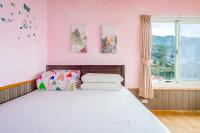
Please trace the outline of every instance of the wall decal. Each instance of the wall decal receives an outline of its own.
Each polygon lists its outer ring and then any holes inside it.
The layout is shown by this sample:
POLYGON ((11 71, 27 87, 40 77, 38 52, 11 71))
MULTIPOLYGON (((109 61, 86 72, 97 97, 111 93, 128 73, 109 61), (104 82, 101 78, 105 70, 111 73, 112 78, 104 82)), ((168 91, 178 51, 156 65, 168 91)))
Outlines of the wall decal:
POLYGON ((26 18, 23 22, 23 24, 22 28, 27 29, 28 28, 28 24, 26 18))
POLYGON ((25 11, 30 12, 30 7, 28 5, 24 4, 24 10, 27 10, 25 11))
POLYGON ((102 27, 102 41, 101 39, 102 44, 100 45, 102 45, 102 49, 101 52, 104 53, 116 53, 117 49, 117 39, 115 27, 111 25, 105 25, 103 26, 102 27))
POLYGON ((71 38, 72 44, 71 51, 74 53, 87 53, 87 48, 86 44, 87 42, 86 29, 86 25, 73 25, 72 27, 71 38))
POLYGON ((0 8, 3 8, 3 4, 0 3, 0 8))
MULTIPOLYGON (((10 18, 6 16, 7 17, 2 17, 1 15, 0 20, 0 22, 6 23, 10 23, 14 21, 14 19, 10 18)), ((4 9, 2 8, 4 8, 3 3, 0 3, 0 8, 4 9)), ((11 14, 12 16, 12 13, 11 14)))
POLYGON ((1 21, 5 23, 12 23, 10 22, 14 21, 14 19, 6 18, 1 18, 1 21))
POLYGON ((17 27, 12 30, 18 30, 18 35, 15 37, 19 40, 25 39, 27 38, 31 39, 36 40, 37 28, 36 21, 36 17, 31 14, 31 6, 30 6, 26 3, 21 2, 17 2, 18 4, 13 0, 0 0, 0 10, 4 11, 3 12, 0 17, 0 25, 3 24, 9 24, 7 23, 14 24, 11 26, 15 26, 17 27), (16 19, 16 23, 15 21, 16 19), (20 23, 21 21, 21 25, 20 23), (15 8, 17 9, 14 9, 15 8), (34 27, 36 28, 33 28, 34 27))
POLYGON ((15 3, 13 2, 11 2, 11 6, 14 7, 15 7, 15 3))

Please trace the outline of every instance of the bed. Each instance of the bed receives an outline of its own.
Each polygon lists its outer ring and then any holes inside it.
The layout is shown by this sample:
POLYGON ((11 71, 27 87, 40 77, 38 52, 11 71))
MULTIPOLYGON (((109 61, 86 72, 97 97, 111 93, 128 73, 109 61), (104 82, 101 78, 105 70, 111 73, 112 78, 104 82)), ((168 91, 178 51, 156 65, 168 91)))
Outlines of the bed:
MULTIPOLYGON (((149 111, 124 87, 124 88, 119 91, 91 90, 63 91, 41 91, 37 90, 30 93, 26 95, 1 105, 0 106, 0 133, 145 133, 149 132, 154 133, 169 133, 170 131, 149 111)), ((47 70, 54 69, 66 69, 79 68, 83 74, 89 72, 120 73, 124 78, 124 66, 118 66, 113 66, 47 66, 47 70)))

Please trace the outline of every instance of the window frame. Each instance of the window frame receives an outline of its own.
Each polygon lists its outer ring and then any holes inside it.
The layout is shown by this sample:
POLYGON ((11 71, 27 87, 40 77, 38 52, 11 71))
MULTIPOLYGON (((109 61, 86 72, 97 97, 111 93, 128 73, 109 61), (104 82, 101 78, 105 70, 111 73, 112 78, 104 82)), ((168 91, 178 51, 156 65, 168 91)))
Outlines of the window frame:
MULTIPOLYGON (((178 83, 189 84, 187 83, 191 84, 189 83, 196 84, 196 82, 199 87, 200 85, 200 80, 180 80, 180 68, 181 70, 180 65, 180 39, 181 27, 180 29, 181 24, 200 24, 200 17, 159 17, 155 16, 151 18, 151 23, 174 23, 175 25, 175 43, 176 47, 175 58, 175 84, 178 83)), ((166 82, 164 83, 161 84, 170 84, 166 82)), ((169 82, 172 83, 174 84, 174 82, 169 82)))

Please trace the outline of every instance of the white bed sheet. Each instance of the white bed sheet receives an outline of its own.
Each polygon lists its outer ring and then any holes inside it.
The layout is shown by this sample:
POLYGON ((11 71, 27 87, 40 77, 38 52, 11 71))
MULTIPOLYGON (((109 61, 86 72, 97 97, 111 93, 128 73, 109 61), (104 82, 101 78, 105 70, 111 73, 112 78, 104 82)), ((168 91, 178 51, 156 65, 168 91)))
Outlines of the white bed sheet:
POLYGON ((123 89, 119 91, 86 90, 68 91, 38 91, 38 90, 4 104, 0 105, 0 133, 166 133, 170 132, 161 122, 138 101, 127 89, 123 89))

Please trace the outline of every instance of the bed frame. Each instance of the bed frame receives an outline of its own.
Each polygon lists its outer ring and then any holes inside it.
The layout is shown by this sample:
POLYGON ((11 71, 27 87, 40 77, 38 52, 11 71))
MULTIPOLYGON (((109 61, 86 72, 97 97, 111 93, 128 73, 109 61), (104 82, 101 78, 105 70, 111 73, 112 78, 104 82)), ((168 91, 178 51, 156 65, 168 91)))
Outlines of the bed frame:
POLYGON ((123 65, 47 65, 46 67, 46 71, 48 71, 53 69, 60 70, 64 70, 62 69, 67 70, 67 69, 76 70, 80 70, 81 72, 81 76, 87 73, 104 73, 115 74, 119 74, 124 78, 124 82, 123 80, 122 85, 126 86, 125 85, 125 66, 123 65))

